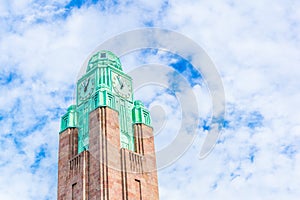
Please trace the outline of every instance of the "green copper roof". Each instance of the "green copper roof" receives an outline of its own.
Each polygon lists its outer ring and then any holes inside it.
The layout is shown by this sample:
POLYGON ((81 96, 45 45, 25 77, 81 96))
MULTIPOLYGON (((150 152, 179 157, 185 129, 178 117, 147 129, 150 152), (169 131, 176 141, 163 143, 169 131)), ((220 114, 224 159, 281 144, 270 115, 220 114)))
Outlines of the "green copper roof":
POLYGON ((68 109, 66 114, 63 117, 62 115, 61 122, 61 132, 68 128, 72 128, 77 127, 77 114, 76 107, 75 105, 71 105, 68 109))
POLYGON ((102 67, 111 66, 122 71, 122 68, 121 63, 119 59, 116 55, 111 52, 106 50, 101 50, 103 51, 98 51, 98 52, 91 56, 90 60, 88 62, 86 72, 88 72, 94 68, 98 66, 99 67, 104 66, 102 67))

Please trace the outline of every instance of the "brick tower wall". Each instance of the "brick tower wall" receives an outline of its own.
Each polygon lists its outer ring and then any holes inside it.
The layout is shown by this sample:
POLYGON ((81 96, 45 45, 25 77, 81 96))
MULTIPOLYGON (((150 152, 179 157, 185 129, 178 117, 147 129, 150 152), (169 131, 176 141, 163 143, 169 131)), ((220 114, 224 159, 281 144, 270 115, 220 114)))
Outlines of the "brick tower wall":
POLYGON ((159 200, 156 166, 156 162, 153 133, 152 128, 142 124, 138 124, 134 125, 135 146, 136 152, 131 151, 120 147, 120 136, 118 112, 108 107, 100 107, 91 112, 89 116, 89 150, 77 154, 78 148, 78 132, 76 128, 69 128, 62 132, 59 137, 58 189, 58 200, 140 200, 159 200))
POLYGON ((88 159, 89 155, 87 151, 85 151, 78 155, 77 153, 78 149, 78 132, 77 128, 68 128, 59 135, 59 141, 58 175, 58 189, 57 198, 60 200, 75 199, 73 200, 79 199, 83 199, 87 196, 86 188, 88 185, 87 181, 88 165, 88 159))

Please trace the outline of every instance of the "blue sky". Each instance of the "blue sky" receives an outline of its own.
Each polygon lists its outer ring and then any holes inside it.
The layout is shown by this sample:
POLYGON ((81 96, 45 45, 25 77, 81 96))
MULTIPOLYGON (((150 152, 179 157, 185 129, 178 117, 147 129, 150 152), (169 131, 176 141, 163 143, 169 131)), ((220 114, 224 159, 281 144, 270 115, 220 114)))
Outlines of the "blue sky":
MULTIPOLYGON (((190 38, 202 47, 214 62, 223 82, 226 98, 226 116, 225 127, 212 153, 204 159, 198 159, 202 144, 209 127, 211 112, 211 99, 205 82, 191 65, 177 56, 158 51, 137 51, 121 58, 124 71, 129 72, 146 63, 158 63, 173 67, 187 80, 196 96, 200 122, 194 143, 180 158, 164 169, 159 170, 160 199, 234 199, 237 195, 242 199, 297 199, 300 195, 300 128, 298 106, 300 99, 299 85, 300 25, 299 2, 291 0, 287 1, 273 1, 269 0, 240 2, 227 0, 221 2, 213 1, 180 0, 130 1, 98 1, 90 0, 82 1, 56 0, 52 1, 42 0, 7 1, 3 0, 0 4, 0 145, 0 199, 39 199, 56 199, 58 134, 60 125, 60 117, 73 102, 74 86, 82 64, 90 53, 102 42, 120 33, 143 27, 152 26, 177 31, 190 38)), ((153 122, 156 129, 156 149, 161 149, 168 145, 179 129, 179 125, 182 120, 180 103, 175 94, 180 84, 170 80, 169 89, 150 85, 137 91, 135 97, 145 101, 154 114, 153 122)))

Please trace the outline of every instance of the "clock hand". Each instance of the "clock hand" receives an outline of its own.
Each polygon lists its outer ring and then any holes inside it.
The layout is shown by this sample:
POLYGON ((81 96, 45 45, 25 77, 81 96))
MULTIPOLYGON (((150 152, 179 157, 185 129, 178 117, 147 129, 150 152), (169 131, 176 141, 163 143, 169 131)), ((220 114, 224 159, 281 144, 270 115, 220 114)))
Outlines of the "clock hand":
POLYGON ((84 91, 85 93, 89 84, 90 79, 88 79, 84 87, 84 91))
POLYGON ((117 76, 118 81, 120 85, 120 89, 122 89, 124 86, 123 82, 121 81, 119 76, 117 76))
POLYGON ((80 88, 84 88, 83 89, 85 88, 85 84, 86 83, 82 82, 81 81, 80 88))

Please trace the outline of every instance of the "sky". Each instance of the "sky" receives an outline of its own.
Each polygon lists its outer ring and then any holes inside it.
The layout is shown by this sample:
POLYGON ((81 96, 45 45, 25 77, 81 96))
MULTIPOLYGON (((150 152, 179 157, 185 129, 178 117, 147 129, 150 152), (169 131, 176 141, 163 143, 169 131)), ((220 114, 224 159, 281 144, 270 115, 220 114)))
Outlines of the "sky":
POLYGON ((61 117, 73 102, 75 85, 78 74, 85 60, 102 42, 124 32, 147 27, 155 27, 175 31, 184 35, 202 47, 212 60, 221 78, 225 93, 226 115, 224 126, 213 150, 207 157, 200 159, 200 150, 211 123, 212 102, 209 89, 203 76, 190 65, 189 61, 167 52, 154 50, 139 50, 120 57, 124 71, 130 73, 148 63, 163 64, 175 73, 161 74, 157 69, 152 76, 161 75, 167 82, 163 85, 149 84, 136 90, 135 98, 143 100, 152 113, 152 121, 155 132, 155 144, 158 151, 169 145, 179 131, 184 112, 191 113, 193 106, 197 106, 199 123, 195 130, 195 137, 191 146, 169 165, 158 170, 160 199, 234 199, 238 197, 242 199, 297 199, 300 195, 300 114, 297 106, 300 101, 300 56, 300 2, 295 0, 232 1, 174 0, 133 1, 61 0, 0 0, 0 193, 0 199, 11 200, 18 199, 29 200, 56 200, 58 139, 61 117), (196 105, 183 108, 182 103, 190 99, 179 99, 177 93, 184 95, 183 85, 195 93, 196 105))

